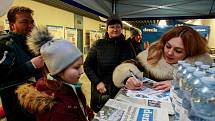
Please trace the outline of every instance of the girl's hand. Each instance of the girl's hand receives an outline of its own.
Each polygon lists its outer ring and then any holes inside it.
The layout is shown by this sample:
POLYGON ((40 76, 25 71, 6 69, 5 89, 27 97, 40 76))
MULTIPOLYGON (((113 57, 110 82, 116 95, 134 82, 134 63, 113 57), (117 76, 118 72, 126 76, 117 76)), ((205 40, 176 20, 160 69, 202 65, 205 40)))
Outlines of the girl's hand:
POLYGON ((44 65, 44 61, 42 57, 43 56, 36 56, 38 57, 33 57, 35 58, 31 59, 31 62, 35 68, 36 69, 42 68, 44 65))

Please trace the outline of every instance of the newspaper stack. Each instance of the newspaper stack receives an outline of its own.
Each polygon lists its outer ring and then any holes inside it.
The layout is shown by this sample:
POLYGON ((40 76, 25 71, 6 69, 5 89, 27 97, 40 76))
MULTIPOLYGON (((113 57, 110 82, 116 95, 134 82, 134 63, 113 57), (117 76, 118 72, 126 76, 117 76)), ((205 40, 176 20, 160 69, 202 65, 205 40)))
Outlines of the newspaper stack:
POLYGON ((109 99, 108 101, 102 109, 103 110, 99 111, 93 120, 94 121, 169 121, 168 113, 166 110, 150 108, 148 106, 147 108, 145 107, 134 105, 130 105, 130 104, 125 102, 119 101, 113 99, 109 99))
POLYGON ((129 103, 131 103, 133 106, 134 104, 136 105, 148 107, 159 108, 164 109, 162 110, 167 110, 169 115, 174 115, 174 113, 175 113, 170 99, 169 92, 167 92, 157 91, 147 87, 144 88, 140 90, 127 90, 125 94, 119 94, 115 99, 119 101, 123 101, 129 103))

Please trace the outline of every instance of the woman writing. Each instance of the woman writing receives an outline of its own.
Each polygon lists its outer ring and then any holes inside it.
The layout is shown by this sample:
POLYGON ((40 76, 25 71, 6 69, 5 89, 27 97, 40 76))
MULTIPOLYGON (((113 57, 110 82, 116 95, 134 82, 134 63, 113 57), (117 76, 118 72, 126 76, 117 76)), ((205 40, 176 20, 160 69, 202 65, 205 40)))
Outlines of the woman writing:
POLYGON ((185 60, 192 63, 198 60, 210 65, 214 61, 210 57, 208 53, 207 40, 201 37, 199 33, 190 27, 186 26, 180 26, 174 28, 163 35, 159 41, 153 44, 146 50, 137 55, 136 64, 132 63, 123 63, 116 68, 113 74, 113 79, 114 83, 117 87, 121 87, 125 85, 128 89, 136 89, 143 88, 144 84, 130 76, 129 70, 132 70, 136 76, 141 76, 139 68, 143 68, 144 70, 143 75, 158 82, 153 85, 154 90, 162 90, 166 91, 170 89, 171 85, 171 80, 173 79, 173 75, 174 65, 180 60, 185 60))

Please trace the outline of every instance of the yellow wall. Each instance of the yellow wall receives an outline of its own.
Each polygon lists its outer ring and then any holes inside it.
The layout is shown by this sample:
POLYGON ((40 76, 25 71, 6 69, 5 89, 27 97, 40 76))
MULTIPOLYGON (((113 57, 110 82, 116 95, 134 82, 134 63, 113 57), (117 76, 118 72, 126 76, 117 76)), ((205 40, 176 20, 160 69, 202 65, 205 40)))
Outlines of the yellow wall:
MULTIPOLYGON (((65 11, 57 8, 37 2, 29 0, 14 0, 12 7, 16 5, 30 7, 33 11, 34 9, 34 16, 33 16, 35 20, 36 25, 56 25, 70 27, 74 27, 74 14, 70 12, 65 11)), ((0 18, 5 20, 6 19, 6 15, 4 15, 4 16, 0 18)))
MULTIPOLYGON (((99 25, 105 25, 105 23, 92 19, 91 18, 83 17, 83 31, 84 35, 83 36, 83 40, 87 39, 86 38, 86 34, 85 33, 90 31, 91 30, 96 31, 100 31, 99 27, 101 26, 99 25)), ((85 45, 85 43, 82 44, 85 45)))
POLYGON ((124 33, 122 34, 124 34, 126 39, 127 39, 131 36, 130 31, 131 30, 126 30, 128 29, 124 30, 124 33))
MULTIPOLYGON (((24 6, 29 7, 29 5, 31 9, 34 10, 34 17, 36 25, 54 25, 59 26, 70 27, 74 28, 74 13, 70 12, 60 9, 47 5, 37 2, 29 0, 14 0, 12 6, 24 6)), ((85 17, 83 17, 83 42, 85 42, 85 33, 89 30, 94 30, 99 31, 100 24, 106 25, 105 24, 105 23, 95 20, 85 17)), ((0 21, 5 21, 7 18, 7 16, 5 15, 1 17, 0 16, 0 21)), ((9 29, 9 26, 5 24, 5 29, 9 29)))
POLYGON ((209 43, 208 44, 210 48, 215 48, 215 36, 214 38, 215 32, 215 19, 210 19, 206 20, 202 20, 202 25, 205 25, 210 26, 209 40, 209 43))
MULTIPOLYGON (((100 31, 99 27, 101 26, 99 25, 103 25, 106 26, 106 23, 105 22, 101 22, 96 20, 85 17, 83 17, 83 24, 84 22, 83 33, 85 33, 89 31, 89 30, 100 31)), ((126 36, 127 39, 130 35, 130 31, 128 30, 123 29, 122 33, 126 36)), ((83 38, 85 39, 86 38, 86 34, 84 34, 83 38)), ((124 24, 123 26, 125 26, 124 24)))

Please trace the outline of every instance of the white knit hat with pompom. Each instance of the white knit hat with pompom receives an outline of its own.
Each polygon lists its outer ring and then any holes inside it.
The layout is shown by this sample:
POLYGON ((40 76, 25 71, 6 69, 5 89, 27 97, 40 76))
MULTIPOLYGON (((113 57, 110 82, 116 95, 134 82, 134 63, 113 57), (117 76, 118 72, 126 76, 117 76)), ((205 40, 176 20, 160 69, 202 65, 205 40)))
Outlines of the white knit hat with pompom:
POLYGON ((45 27, 41 27, 43 28, 37 28, 33 29, 32 33, 27 42, 27 43, 29 47, 34 53, 38 55, 42 55, 42 56, 47 67, 51 75, 55 75, 62 71, 63 70, 71 64, 75 62, 76 60, 82 56, 82 54, 79 49, 72 44, 72 43, 67 40, 61 39, 53 39, 53 38, 45 27))

